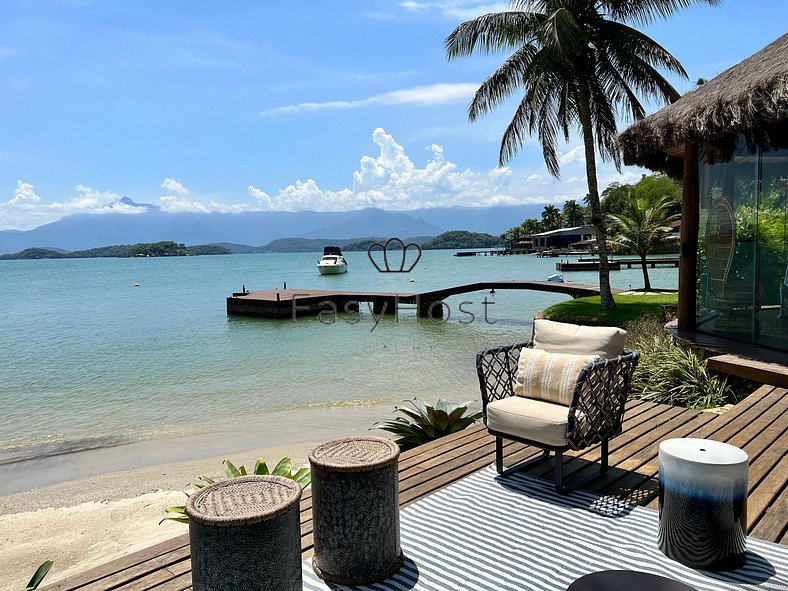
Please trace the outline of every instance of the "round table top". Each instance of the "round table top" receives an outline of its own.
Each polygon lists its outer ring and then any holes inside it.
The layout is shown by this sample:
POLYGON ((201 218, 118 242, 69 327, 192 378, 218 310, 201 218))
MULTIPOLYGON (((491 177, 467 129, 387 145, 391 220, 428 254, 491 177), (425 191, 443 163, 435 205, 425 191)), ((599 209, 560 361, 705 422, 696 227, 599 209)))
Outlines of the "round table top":
POLYGON ((278 516, 299 503, 301 496, 301 486, 294 481, 280 476, 265 476, 253 475, 228 479, 208 486, 191 495, 186 503, 186 512, 190 520, 200 524, 225 527, 244 525, 265 521, 278 516))
POLYGON ((314 467, 331 472, 361 472, 381 468, 396 463, 399 456, 399 448, 392 440, 373 436, 354 436, 329 441, 320 445, 309 453, 310 464, 314 467))
POLYGON ((646 591, 697 591, 692 587, 677 581, 656 575, 637 571, 617 570, 608 570, 588 574, 578 579, 569 586, 567 591, 631 591, 635 590, 646 591))
POLYGON ((662 441, 659 446, 659 455, 667 455, 679 460, 688 461, 698 464, 703 464, 719 466, 744 464, 748 462, 748 455, 741 449, 732 445, 714 440, 694 438, 675 438, 662 441))

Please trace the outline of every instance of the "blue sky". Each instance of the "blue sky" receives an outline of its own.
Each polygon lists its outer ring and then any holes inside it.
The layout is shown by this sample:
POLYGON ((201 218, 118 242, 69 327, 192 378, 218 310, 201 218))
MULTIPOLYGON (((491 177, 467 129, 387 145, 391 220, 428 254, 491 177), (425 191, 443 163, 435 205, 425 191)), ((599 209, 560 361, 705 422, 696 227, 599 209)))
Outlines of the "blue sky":
MULTIPOLYGON (((557 202, 585 195, 584 164, 577 137, 563 148, 562 181, 549 179, 537 143, 531 140, 506 169, 496 168, 500 136, 513 110, 513 103, 472 124, 467 121, 466 108, 472 92, 504 56, 478 56, 447 63, 442 40, 463 20, 507 6, 482 0, 408 1, 264 2, 39 0, 35 2, 4 0, 0 25, 0 229, 27 229, 78 212, 125 211, 124 206, 105 207, 123 195, 173 211, 241 211, 265 209, 345 210, 371 206, 402 210, 427 206, 557 202)), ((645 31, 681 60, 691 79, 715 76, 786 32, 788 0, 727 0, 718 8, 696 6, 645 31)), ((621 177, 608 165, 600 169, 601 184, 638 179, 641 169, 625 168, 621 177)), ((691 87, 690 81, 672 80, 681 93, 691 87)))

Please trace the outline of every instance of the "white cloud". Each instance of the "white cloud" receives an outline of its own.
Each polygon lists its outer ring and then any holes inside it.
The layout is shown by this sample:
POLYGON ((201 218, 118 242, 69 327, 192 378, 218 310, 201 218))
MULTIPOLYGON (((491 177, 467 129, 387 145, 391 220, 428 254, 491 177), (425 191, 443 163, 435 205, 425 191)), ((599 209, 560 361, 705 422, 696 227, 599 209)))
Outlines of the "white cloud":
POLYGON ((171 195, 172 194, 185 197, 190 195, 191 191, 185 187, 179 180, 171 178, 165 178, 161 185, 161 187, 168 191, 171 195))
POLYGON ((442 146, 435 144, 429 146, 430 157, 423 168, 417 167, 399 143, 383 129, 377 128, 371 137, 380 150, 377 156, 366 155, 361 158, 358 170, 353 173, 353 187, 335 191, 321 189, 315 180, 298 181, 283 189, 274 197, 253 185, 249 187, 249 193, 264 209, 292 211, 307 209, 321 211, 337 211, 375 207, 391 210, 410 210, 424 207, 459 206, 483 206, 547 201, 535 195, 527 195, 526 183, 512 183, 512 171, 508 168, 497 168, 484 172, 458 169, 457 165, 446 160, 442 146))
MULTIPOLYGON (((315 179, 297 180, 275 193, 249 184, 247 200, 239 203, 219 201, 191 189, 174 177, 167 177, 161 183, 164 194, 153 200, 164 212, 235 213, 250 211, 334 211, 355 210, 370 207, 402 211, 431 207, 454 206, 474 207, 495 205, 560 203, 568 199, 582 199, 586 193, 583 159, 568 156, 577 153, 577 147, 569 151, 563 169, 569 180, 561 181, 550 177, 542 163, 524 168, 497 167, 489 170, 464 170, 448 159, 442 146, 434 143, 427 146, 428 158, 424 166, 419 166, 409 157, 404 147, 382 128, 377 128, 371 137, 378 149, 377 155, 362 155, 357 170, 347 177, 351 186, 334 191, 321 188, 315 179)), ((29 182, 18 181, 12 196, 0 205, 0 229, 26 230, 77 213, 100 214, 112 213, 145 214, 147 210, 122 203, 118 194, 78 184, 72 197, 58 202, 46 202, 29 182)), ((639 168, 618 174, 612 165, 603 162, 598 168, 599 186, 605 187, 612 182, 631 183, 638 181, 642 172, 639 168)))
POLYGON ((412 0, 407 0, 400 2, 400 6, 408 12, 422 13, 427 12, 438 12, 444 17, 454 20, 469 20, 481 15, 496 12, 510 11, 512 8, 508 2, 481 2, 477 0, 448 0, 437 2, 423 2, 412 0))
POLYGON ((450 84, 440 83, 432 85, 392 91, 357 100, 349 101, 344 100, 320 102, 308 102, 267 109, 260 112, 260 116, 272 116, 290 114, 302 112, 312 112, 330 110, 341 110, 354 109, 374 105, 390 106, 403 105, 416 105, 421 106, 446 104, 468 100, 478 90, 478 83, 460 83, 450 84))
POLYGON ((585 154, 583 146, 576 146, 568 151, 560 154, 559 159, 559 163, 562 167, 570 164, 574 162, 585 162, 585 154))
POLYGON ((136 208, 119 202, 120 196, 110 191, 100 191, 84 185, 75 186, 76 195, 62 202, 47 203, 36 193, 32 184, 19 180, 13 196, 8 201, 0 202, 0 229, 27 230, 48 223, 56 221, 66 216, 81 213, 105 214, 110 213, 124 213, 135 214, 145 212, 140 208, 136 208))

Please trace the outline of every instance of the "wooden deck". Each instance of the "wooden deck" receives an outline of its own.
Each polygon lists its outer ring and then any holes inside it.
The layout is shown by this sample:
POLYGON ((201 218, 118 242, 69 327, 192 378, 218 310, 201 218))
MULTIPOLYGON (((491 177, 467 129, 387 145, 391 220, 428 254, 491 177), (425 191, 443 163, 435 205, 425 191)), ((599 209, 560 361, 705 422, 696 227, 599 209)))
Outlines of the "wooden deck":
POLYGON ((666 329, 678 340, 700 353, 702 357, 708 359, 708 368, 723 373, 740 377, 762 383, 788 388, 788 353, 711 334, 678 330, 676 320, 666 324, 666 329))
MULTIPOLYGON (((661 440, 673 437, 702 437, 727 442, 744 449, 750 456, 748 511, 748 531, 751 536, 788 545, 788 391, 765 385, 728 413, 719 415, 632 400, 628 406, 623 434, 610 443, 611 470, 602 478, 591 482, 584 489, 656 508, 657 503, 658 444, 661 440)), ((181 536, 45 587, 49 591, 184 591, 190 589, 191 582, 188 535, 181 536)), ((493 462, 494 458, 494 441, 480 425, 402 454, 399 465, 400 503, 403 507, 493 462)), ((596 447, 586 451, 570 454, 566 461, 565 473, 569 478, 582 476, 590 470, 596 470, 600 451, 596 447)), ((312 554, 311 494, 307 489, 301 504, 302 542, 304 557, 312 554)), ((511 442, 506 448, 508 465, 539 453, 533 448, 511 442)), ((551 461, 530 471, 533 475, 549 478, 545 486, 551 486, 551 461)))

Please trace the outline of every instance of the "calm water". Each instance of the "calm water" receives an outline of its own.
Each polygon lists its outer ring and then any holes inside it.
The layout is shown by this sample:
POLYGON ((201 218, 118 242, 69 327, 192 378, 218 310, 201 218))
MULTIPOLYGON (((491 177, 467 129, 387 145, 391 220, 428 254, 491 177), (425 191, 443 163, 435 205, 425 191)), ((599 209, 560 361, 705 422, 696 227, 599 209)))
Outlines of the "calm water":
MULTIPOLYGON (((383 291, 410 291, 434 289, 480 280, 511 279, 544 279, 554 272, 555 260, 528 256, 456 258, 451 251, 427 251, 411 274, 379 274, 362 253, 347 253, 350 270, 346 275, 321 276, 315 271, 316 254, 269 254, 179 258, 0 261, 0 464, 17 458, 126 441, 227 428, 246 422, 264 423, 267 414, 288 409, 394 402, 413 397, 471 400, 479 397, 473 358, 480 348, 529 338, 533 316, 542 309, 567 297, 536 292, 473 293, 448 299, 453 314, 444 324, 416 320, 413 309, 401 310, 398 321, 389 316, 377 324, 367 309, 355 325, 340 316, 335 323, 324 324, 314 317, 276 321, 226 316, 225 299, 232 291, 278 287, 383 291), (462 306, 476 315, 474 322, 458 308, 463 300, 473 302, 462 306), (491 303, 485 323, 482 301, 486 296, 491 303)), ((610 272, 614 287, 642 286, 640 269, 610 272)), ((672 268, 651 270, 652 285, 675 289, 678 273, 672 268)), ((596 273, 573 273, 566 278, 582 283, 596 283, 596 273)))

